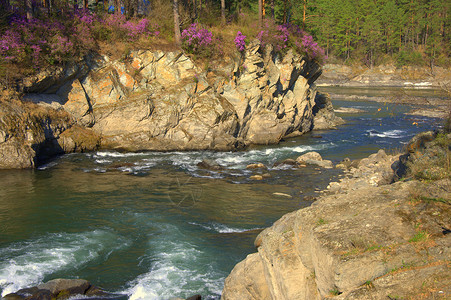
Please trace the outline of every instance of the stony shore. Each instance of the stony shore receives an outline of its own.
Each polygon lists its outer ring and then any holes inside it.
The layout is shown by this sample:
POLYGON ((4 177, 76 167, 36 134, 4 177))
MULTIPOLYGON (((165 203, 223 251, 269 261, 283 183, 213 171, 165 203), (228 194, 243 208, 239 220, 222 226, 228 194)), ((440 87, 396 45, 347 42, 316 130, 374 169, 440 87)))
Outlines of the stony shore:
MULTIPOLYGON (((367 101, 372 101, 386 103, 395 103, 415 105, 423 107, 413 109, 407 114, 418 116, 423 116, 437 118, 447 118, 451 110, 451 101, 450 97, 451 83, 451 70, 439 67, 428 68, 424 67, 406 66, 398 68, 392 65, 384 65, 376 67, 372 69, 362 66, 349 66, 333 64, 327 64, 323 67, 322 74, 316 83, 320 91, 329 90, 333 87, 349 88, 353 89, 378 88, 390 88, 394 90, 390 95, 378 96, 370 96, 361 94, 349 95, 351 91, 347 90, 346 100, 367 101), (411 95, 413 90, 420 91, 425 88, 435 90, 434 96, 425 97, 411 95)), ((340 99, 344 96, 335 92, 329 92, 331 99, 340 99)))
MULTIPOLYGON (((451 182, 449 177, 434 180, 420 181, 406 176, 410 162, 418 163, 426 158, 434 159, 445 153, 431 142, 432 132, 410 142, 407 154, 391 156, 381 151, 357 162, 345 160, 337 166, 347 171, 340 181, 330 183, 323 195, 309 207, 287 214, 259 234, 255 241, 257 251, 235 266, 225 282, 222 299, 322 299, 326 298, 343 299, 447 299, 451 294, 450 284, 451 276, 449 261, 451 254, 450 218, 451 182), (399 181, 399 177, 411 180, 399 181)), ((451 143, 451 135, 444 138, 448 154, 448 162, 451 143)), ((442 165, 439 169, 449 173, 449 167, 442 165)), ((419 172, 440 172, 433 168, 419 172)))
POLYGON ((353 66, 334 64, 324 64, 322 75, 317 82, 317 86, 334 86, 357 87, 411 87, 422 88, 426 87, 433 88, 438 88, 450 85, 451 70, 436 66, 432 67, 410 66, 397 67, 394 65, 381 65, 371 69, 365 66, 353 66))

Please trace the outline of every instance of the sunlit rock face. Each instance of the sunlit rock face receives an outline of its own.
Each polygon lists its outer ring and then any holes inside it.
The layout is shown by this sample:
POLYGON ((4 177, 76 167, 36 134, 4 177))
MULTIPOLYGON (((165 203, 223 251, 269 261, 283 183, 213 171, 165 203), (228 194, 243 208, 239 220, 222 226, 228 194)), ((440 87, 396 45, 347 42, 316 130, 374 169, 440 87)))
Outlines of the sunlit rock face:
MULTIPOLYGON (((89 138, 98 142, 90 142, 88 146, 129 151, 152 150, 230 150, 239 149, 251 144, 274 144, 284 138, 300 135, 312 129, 314 117, 313 108, 315 104, 316 89, 313 83, 321 73, 319 65, 291 51, 282 56, 274 51, 270 45, 263 48, 257 40, 250 43, 243 53, 234 57, 225 57, 223 63, 200 67, 181 51, 169 52, 143 50, 131 51, 125 59, 111 61, 105 56, 88 57, 75 66, 48 71, 24 80, 20 89, 25 92, 25 100, 39 105, 41 109, 65 112, 70 120, 52 139, 62 153, 90 149, 76 146, 81 143, 86 145, 85 140, 71 141, 71 135, 67 133, 62 140, 59 134, 75 125, 89 131, 89 138)), ((28 151, 26 160, 34 160, 32 151, 28 151)), ((42 148, 38 142, 32 149, 42 148)), ((31 167, 35 163, 20 163, 31 167)))

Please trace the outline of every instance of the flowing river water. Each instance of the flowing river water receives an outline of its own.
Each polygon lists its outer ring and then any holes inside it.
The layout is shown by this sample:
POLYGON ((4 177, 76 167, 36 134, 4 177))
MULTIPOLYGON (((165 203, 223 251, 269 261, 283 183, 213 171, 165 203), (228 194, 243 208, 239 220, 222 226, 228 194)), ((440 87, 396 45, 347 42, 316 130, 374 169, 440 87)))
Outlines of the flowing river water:
MULTIPOLYGON (((325 158, 337 162, 346 157, 353 159, 365 157, 381 148, 392 150, 400 149, 416 133, 438 127, 442 121, 432 118, 404 115, 411 107, 397 104, 355 101, 347 101, 350 92, 342 88, 340 96, 334 99, 334 106, 359 108, 365 111, 357 114, 339 114, 348 122, 335 130, 315 132, 273 146, 255 147, 242 152, 180 152, 122 153, 109 151, 64 155, 35 170, 0 171, 0 291, 2 295, 56 278, 83 278, 109 291, 124 294, 120 299, 166 299, 201 294, 205 300, 220 298, 224 280, 235 264, 254 251, 253 241, 258 233, 286 213, 310 205, 312 196, 326 187, 330 180, 339 176, 341 171, 334 169, 272 167, 275 162, 296 157, 307 151, 318 151, 325 158), (254 172, 246 169, 246 164, 261 162, 268 166, 271 177, 260 181, 248 179, 254 172), (196 165, 204 159, 213 160, 226 168, 222 171, 210 171, 199 169, 196 165)), ((387 90, 372 90, 358 92, 365 94, 387 95, 387 90)), ((430 90, 426 97, 436 92, 430 90)))

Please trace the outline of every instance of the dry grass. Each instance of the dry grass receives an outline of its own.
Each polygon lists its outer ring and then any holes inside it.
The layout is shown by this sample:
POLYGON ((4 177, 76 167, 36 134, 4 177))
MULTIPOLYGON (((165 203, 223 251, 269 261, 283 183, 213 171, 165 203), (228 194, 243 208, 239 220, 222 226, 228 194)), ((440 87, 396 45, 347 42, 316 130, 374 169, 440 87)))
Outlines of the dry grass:
POLYGON ((411 173, 414 178, 424 180, 436 180, 448 178, 451 178, 451 140, 446 133, 441 133, 433 140, 427 150, 423 151, 418 151, 412 154, 414 158, 408 165, 411 173))

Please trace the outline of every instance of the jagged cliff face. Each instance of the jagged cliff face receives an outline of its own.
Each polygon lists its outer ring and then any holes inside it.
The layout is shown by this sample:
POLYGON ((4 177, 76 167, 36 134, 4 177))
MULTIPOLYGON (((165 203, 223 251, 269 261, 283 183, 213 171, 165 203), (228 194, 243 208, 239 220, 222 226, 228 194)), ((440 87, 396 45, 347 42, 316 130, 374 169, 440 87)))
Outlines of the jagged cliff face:
POLYGON ((57 111, 18 101, 2 101, 0 112, 0 169, 21 168, 30 168, 51 157, 60 154, 78 151, 82 151, 95 149, 99 144, 99 137, 92 131, 76 124, 69 114, 62 110, 57 111))
MULTIPOLYGON (((223 150, 238 149, 250 144, 265 144, 276 143, 285 137, 299 135, 311 129, 313 117, 312 110, 316 93, 313 83, 320 74, 320 67, 289 51, 282 59, 268 45, 264 50, 257 41, 250 44, 240 58, 226 60, 222 66, 212 66, 205 71, 195 66, 192 60, 181 52, 143 51, 132 51, 126 60, 109 61, 107 57, 91 58, 71 67, 56 70, 26 79, 21 87, 25 94, 24 99, 39 105, 44 109, 67 113, 69 117, 68 125, 62 127, 61 133, 77 124, 99 138, 101 148, 131 151, 148 150, 198 150, 202 149, 223 150)), ((48 137, 59 145, 62 153, 78 147, 61 146, 58 133, 48 137)), ((7 127, 3 122, 0 129, 4 136, 7 127)), ((0 147, 5 147, 6 137, 0 147)), ((24 163, 19 166, 34 165, 24 163)), ((75 144, 66 140, 66 144, 75 144)))
POLYGON ((449 229, 450 225, 450 208, 447 202, 414 200, 422 193, 428 194, 425 199, 441 198, 450 199, 450 179, 438 180, 432 184, 415 181, 399 182, 392 184, 385 184, 393 175, 392 167, 397 157, 388 156, 381 150, 376 154, 361 160, 356 169, 352 169, 350 176, 340 183, 335 181, 336 193, 322 197, 310 206, 285 215, 268 228, 261 232, 254 243, 258 250, 236 265, 226 280, 222 296, 222 300, 243 299, 306 300, 330 298, 339 299, 446 299, 450 292, 449 258, 451 254, 449 229))

